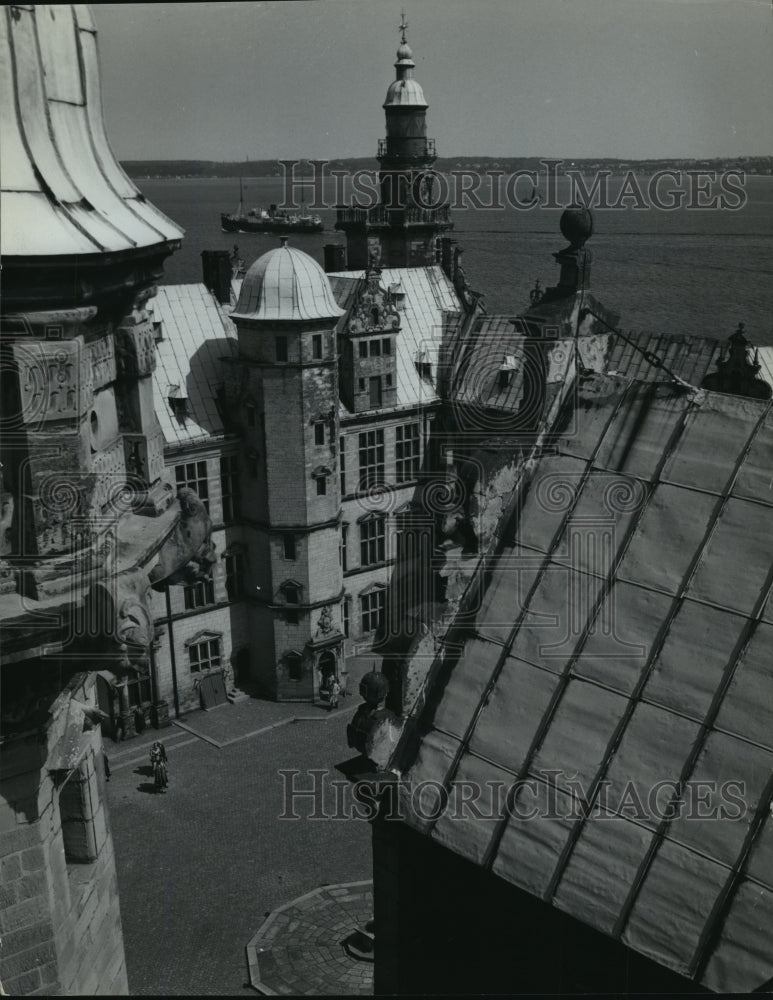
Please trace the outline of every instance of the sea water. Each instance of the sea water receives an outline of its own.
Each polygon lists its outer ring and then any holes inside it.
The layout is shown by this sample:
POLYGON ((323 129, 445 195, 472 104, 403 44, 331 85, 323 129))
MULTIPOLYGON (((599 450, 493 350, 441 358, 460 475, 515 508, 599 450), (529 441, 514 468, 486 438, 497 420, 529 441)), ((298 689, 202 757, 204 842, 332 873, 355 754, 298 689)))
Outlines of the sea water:
MULTIPOLYGON (((773 176, 749 176, 744 180, 745 204, 736 210, 678 208, 672 211, 628 208, 594 210, 594 235, 587 245, 593 252, 591 287, 596 297, 619 316, 622 329, 668 334, 700 335, 727 338, 742 321, 749 339, 759 345, 773 345, 773 176)), ((489 313, 514 314, 524 310, 537 278, 543 288, 556 283, 559 270, 551 255, 567 246, 558 226, 561 209, 539 207, 526 211, 506 206, 489 210, 462 208, 453 210, 453 237, 464 250, 461 261, 469 286, 482 293, 489 313)), ((239 182, 232 178, 139 179, 138 186, 151 201, 186 230, 183 247, 166 262, 164 283, 200 282, 202 249, 232 249, 236 243, 247 266, 280 241, 276 234, 223 233, 219 213, 235 211, 239 200, 239 182)), ((323 233, 290 235, 290 243, 322 262, 325 243, 345 243, 344 235, 334 230, 335 209, 323 208, 318 211, 326 226, 323 233)), ((282 202, 284 194, 282 178, 249 178, 244 181, 244 208, 282 202)), ((332 186, 324 191, 330 205, 336 202, 332 186)), ((558 203, 566 203, 559 187, 558 203)))

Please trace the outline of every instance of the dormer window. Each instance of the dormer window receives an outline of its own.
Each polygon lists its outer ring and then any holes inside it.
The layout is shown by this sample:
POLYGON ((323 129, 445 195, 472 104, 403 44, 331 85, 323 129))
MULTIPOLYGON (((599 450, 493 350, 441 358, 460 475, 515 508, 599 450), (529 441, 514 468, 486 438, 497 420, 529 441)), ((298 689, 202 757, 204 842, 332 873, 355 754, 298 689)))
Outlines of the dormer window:
POLYGON ((180 424, 184 426, 185 422, 189 415, 188 404, 188 399, 183 393, 179 385, 169 385, 167 392, 167 397, 173 414, 180 424))
POLYGON ((519 367, 518 363, 515 357, 511 355, 506 355, 499 369, 499 389, 503 390, 510 386, 514 372, 518 371, 519 367))

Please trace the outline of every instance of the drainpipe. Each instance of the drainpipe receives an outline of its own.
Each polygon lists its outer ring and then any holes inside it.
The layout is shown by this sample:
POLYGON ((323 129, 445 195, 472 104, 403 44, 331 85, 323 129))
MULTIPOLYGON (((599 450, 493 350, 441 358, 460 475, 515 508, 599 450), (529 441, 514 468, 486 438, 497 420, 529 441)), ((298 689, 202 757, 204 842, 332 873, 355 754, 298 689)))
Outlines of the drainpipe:
POLYGON ((165 588, 167 622, 169 641, 170 659, 172 674, 174 710, 176 719, 180 716, 175 652, 171 603, 170 592, 170 588, 168 584, 165 588))

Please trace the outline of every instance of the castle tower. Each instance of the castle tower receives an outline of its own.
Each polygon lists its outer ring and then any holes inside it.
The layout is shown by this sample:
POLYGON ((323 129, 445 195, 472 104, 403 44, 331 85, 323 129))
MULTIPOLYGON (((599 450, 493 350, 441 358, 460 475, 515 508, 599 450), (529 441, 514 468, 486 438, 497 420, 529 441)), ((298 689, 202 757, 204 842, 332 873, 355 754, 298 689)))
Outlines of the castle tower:
POLYGON ((260 257, 247 272, 233 316, 237 329, 240 355, 232 362, 226 393, 229 408, 244 433, 248 501, 245 505, 249 559, 257 584, 253 639, 256 650, 255 679, 266 693, 280 700, 311 700, 318 697, 323 680, 343 672, 341 617, 343 578, 339 550, 341 509, 337 453, 339 434, 336 324, 341 314, 323 269, 309 256, 283 242, 281 246, 260 257))
POLYGON ((439 256, 439 233, 452 228, 448 204, 439 204, 432 171, 436 156, 434 139, 427 138, 426 113, 428 106, 421 86, 414 77, 415 64, 412 51, 406 40, 407 23, 404 16, 400 24, 401 40, 397 53, 395 80, 389 86, 383 106, 386 120, 386 136, 378 145, 380 204, 369 208, 353 207, 339 210, 335 228, 347 233, 348 267, 357 270, 373 263, 388 267, 425 266, 437 263, 439 256))

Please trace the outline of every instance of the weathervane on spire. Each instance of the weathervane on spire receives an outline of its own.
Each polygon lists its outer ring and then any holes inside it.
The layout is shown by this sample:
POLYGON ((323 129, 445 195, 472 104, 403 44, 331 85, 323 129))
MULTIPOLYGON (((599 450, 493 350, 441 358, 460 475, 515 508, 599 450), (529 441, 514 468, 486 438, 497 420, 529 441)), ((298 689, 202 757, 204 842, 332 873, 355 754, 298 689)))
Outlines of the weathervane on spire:
POLYGON ((405 18, 405 13, 404 8, 401 12, 401 22, 399 26, 399 30, 401 31, 401 39, 402 43, 406 43, 406 31, 408 27, 408 23, 405 18))

